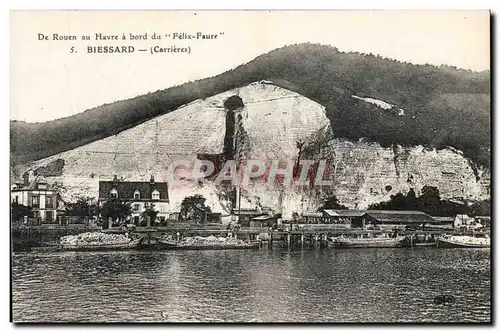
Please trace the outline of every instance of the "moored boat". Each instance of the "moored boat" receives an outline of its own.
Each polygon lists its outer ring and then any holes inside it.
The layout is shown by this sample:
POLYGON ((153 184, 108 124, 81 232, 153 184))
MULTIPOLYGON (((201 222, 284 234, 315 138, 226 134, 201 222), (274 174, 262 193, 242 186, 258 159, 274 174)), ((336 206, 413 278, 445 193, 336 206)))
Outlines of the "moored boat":
POLYGON ((181 249, 186 250, 211 250, 246 249, 259 249, 259 243, 253 243, 249 242, 251 243, 233 244, 188 244, 184 243, 170 244, 165 248, 171 250, 177 250, 181 249))
POLYGON ((406 237, 404 236, 399 236, 394 238, 379 238, 375 237, 369 238, 353 238, 341 237, 333 238, 333 243, 336 248, 389 248, 402 247, 406 237))
POLYGON ((437 239, 437 243, 438 247, 445 248, 490 248, 490 238, 488 237, 459 236, 444 236, 437 239))
POLYGON ((120 250, 124 250, 137 249, 142 241, 142 237, 138 239, 129 241, 130 242, 123 243, 101 244, 97 243, 81 244, 70 244, 62 243, 59 248, 64 251, 97 251, 120 250))
POLYGON ((259 241, 247 242, 237 239, 211 236, 207 237, 196 236, 194 237, 189 237, 185 238, 180 241, 176 241, 172 239, 163 238, 157 239, 159 240, 155 245, 156 249, 178 250, 178 249, 191 250, 214 250, 237 249, 259 249, 259 241))

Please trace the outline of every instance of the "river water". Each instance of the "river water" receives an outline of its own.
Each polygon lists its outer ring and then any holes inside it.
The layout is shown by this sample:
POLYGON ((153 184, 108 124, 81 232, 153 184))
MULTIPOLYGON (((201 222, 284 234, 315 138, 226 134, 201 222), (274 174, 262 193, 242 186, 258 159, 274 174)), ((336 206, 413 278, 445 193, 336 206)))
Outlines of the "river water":
POLYGON ((14 253, 12 260, 12 309, 14 322, 490 322, 490 251, 486 249, 398 249, 316 249, 300 251, 272 250, 174 251, 152 252, 102 252, 14 253), (433 297, 442 294, 455 296, 455 302, 444 305, 434 304, 433 297))

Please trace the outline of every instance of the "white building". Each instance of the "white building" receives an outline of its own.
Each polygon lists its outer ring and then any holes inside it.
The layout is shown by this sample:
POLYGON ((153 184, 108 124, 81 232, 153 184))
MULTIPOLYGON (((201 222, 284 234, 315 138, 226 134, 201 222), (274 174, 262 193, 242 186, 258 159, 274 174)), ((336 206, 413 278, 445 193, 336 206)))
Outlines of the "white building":
POLYGON ((16 182, 11 191, 11 202, 20 204, 32 207, 33 217, 38 219, 39 223, 57 223, 57 191, 49 185, 41 175, 36 176, 32 181, 29 181, 29 175, 25 174, 23 178, 24 182, 16 182))
POLYGON ((166 182, 155 182, 153 176, 149 182, 139 182, 121 181, 115 176, 113 181, 99 181, 99 205, 101 206, 109 199, 114 198, 120 201, 131 204, 132 209, 131 222, 138 225, 140 221, 141 214, 145 211, 146 206, 153 206, 155 210, 159 212, 157 216, 157 221, 162 222, 169 218, 169 206, 168 187, 166 182))

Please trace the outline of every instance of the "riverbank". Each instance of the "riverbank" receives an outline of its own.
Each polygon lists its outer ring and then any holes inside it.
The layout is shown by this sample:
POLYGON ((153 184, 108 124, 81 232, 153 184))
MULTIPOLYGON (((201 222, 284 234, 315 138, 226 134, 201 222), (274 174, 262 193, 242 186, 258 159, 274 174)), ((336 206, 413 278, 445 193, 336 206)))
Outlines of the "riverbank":
MULTIPOLYGON (((157 238, 168 236, 177 241, 190 237, 207 237, 211 236, 222 237, 230 236, 248 243, 252 248, 256 246, 265 247, 301 248, 324 247, 331 246, 331 238, 341 236, 357 236, 370 237, 385 236, 390 239, 395 232, 385 230, 341 229, 327 229, 282 231, 271 231, 266 228, 242 228, 237 230, 217 229, 191 229, 168 227, 160 227, 152 228, 140 227, 128 234, 133 238, 144 237, 144 248, 153 248, 157 238)), ((95 226, 71 225, 73 226, 20 226, 12 228, 12 246, 14 251, 28 251, 35 247, 42 247, 49 243, 57 243, 61 237, 68 235, 75 235, 87 232, 98 232, 103 230, 99 227, 95 226)), ((439 237, 445 234, 454 235, 483 235, 487 233, 473 232, 445 231, 430 230, 419 230, 415 231, 399 231, 398 235, 408 237, 403 245, 412 247, 415 243, 419 247, 431 245, 439 237), (414 240, 420 237, 428 240, 418 243, 414 240)), ((116 228, 112 233, 126 233, 116 228)))

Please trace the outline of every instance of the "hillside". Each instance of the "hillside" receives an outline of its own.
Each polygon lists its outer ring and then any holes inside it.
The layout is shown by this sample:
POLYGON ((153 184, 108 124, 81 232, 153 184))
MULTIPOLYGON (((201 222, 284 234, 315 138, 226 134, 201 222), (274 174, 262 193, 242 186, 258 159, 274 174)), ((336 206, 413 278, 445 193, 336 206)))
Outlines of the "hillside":
POLYGON ((103 105, 70 117, 42 123, 11 122, 11 164, 16 165, 66 151, 115 134, 159 115, 168 113, 185 104, 264 79, 272 79, 276 84, 296 92, 323 105, 336 137, 354 140, 364 137, 387 148, 396 142, 404 146, 420 146, 442 148, 450 146, 463 151, 466 156, 480 164, 490 167, 490 72, 477 73, 445 66, 415 65, 387 59, 369 54, 343 53, 332 47, 312 44, 300 44, 281 48, 260 56, 248 63, 217 76, 154 92, 131 99, 103 105), (380 99, 405 111, 404 117, 392 112, 387 112, 377 106, 352 97, 352 95, 380 99))
MULTIPOLYGON (((64 201, 74 201, 80 197, 97 197, 99 181, 112 179, 116 175, 128 181, 148 181, 152 174, 157 181, 169 181, 172 161, 189 160, 193 164, 196 159, 211 159, 219 167, 224 160, 242 160, 257 159, 268 163, 278 159, 283 167, 288 162, 296 162, 299 156, 304 160, 327 160, 326 173, 333 182, 328 186, 266 186, 265 176, 254 180, 242 188, 242 207, 264 206, 288 218, 295 212, 299 213, 314 210, 320 206, 323 197, 334 193, 341 203, 350 208, 365 208, 371 204, 388 200, 391 195, 408 192, 411 187, 417 194, 425 185, 437 186, 443 198, 471 202, 489 197, 490 170, 470 161, 460 152, 452 148, 437 150, 420 146, 406 147, 395 144, 387 148, 363 138, 355 141, 336 137, 332 129, 324 106, 300 94, 267 81, 259 81, 187 104, 171 112, 161 115, 114 135, 16 168, 16 174, 43 175, 48 182, 57 186, 64 201)), ((169 186, 170 212, 178 212, 183 198, 195 194, 202 194, 214 211, 228 213, 230 200, 235 191, 229 186, 215 184, 213 177, 199 181, 191 180, 179 185, 171 181, 169 186)), ((378 112, 395 119, 407 117, 407 113, 387 102, 373 98, 355 96, 350 98, 363 107, 372 107, 371 112, 378 112)), ((190 175, 185 170, 176 169, 177 176, 190 175)))

